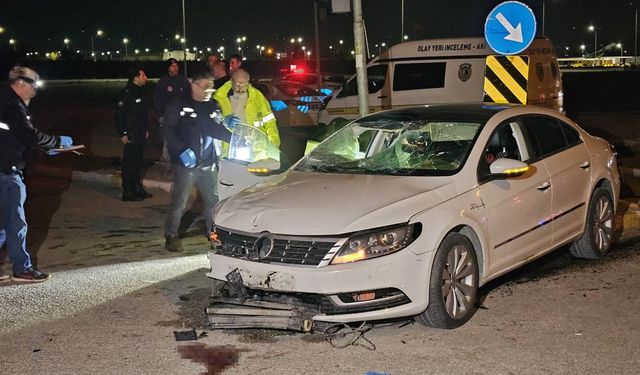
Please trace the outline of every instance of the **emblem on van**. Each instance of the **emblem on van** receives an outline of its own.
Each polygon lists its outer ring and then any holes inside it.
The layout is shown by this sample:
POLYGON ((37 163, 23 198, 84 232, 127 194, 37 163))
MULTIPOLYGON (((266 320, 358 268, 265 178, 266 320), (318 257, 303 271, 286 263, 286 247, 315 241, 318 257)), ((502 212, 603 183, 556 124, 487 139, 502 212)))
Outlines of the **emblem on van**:
POLYGON ((463 82, 465 82, 470 78, 472 73, 471 64, 467 63, 462 63, 464 64, 460 64, 458 74, 459 79, 463 82))
POLYGON ((539 81, 543 81, 544 77, 544 71, 542 63, 536 63, 535 67, 536 73, 536 75, 539 81))

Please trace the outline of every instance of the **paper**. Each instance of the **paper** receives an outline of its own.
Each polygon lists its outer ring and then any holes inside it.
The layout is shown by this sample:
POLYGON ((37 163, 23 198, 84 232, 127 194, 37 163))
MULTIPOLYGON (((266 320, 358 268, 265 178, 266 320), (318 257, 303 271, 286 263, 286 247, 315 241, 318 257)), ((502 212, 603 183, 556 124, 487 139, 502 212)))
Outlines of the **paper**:
POLYGON ((75 151, 81 149, 85 147, 85 145, 73 145, 73 146, 66 148, 56 148, 49 151, 62 152, 66 152, 75 151))

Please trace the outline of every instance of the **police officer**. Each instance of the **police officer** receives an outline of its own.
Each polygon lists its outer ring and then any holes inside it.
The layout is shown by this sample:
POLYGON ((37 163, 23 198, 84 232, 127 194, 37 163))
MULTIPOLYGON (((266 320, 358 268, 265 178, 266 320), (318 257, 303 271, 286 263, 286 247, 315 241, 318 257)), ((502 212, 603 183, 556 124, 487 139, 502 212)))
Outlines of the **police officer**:
POLYGON ((219 153, 216 146, 221 141, 229 142, 231 134, 222 123, 223 120, 216 102, 211 100, 214 85, 213 78, 207 72, 200 72, 195 75, 191 84, 192 95, 189 99, 175 98, 169 105, 165 113, 163 129, 172 164, 173 182, 171 189, 171 203, 165 225, 165 248, 175 253, 183 250, 178 230, 183 213, 192 188, 195 184, 204 202, 207 230, 211 229, 213 208, 218 199, 217 194, 217 168, 219 153))
MULTIPOLYGON (((9 257, 13 265, 13 273, 12 280, 18 282, 42 282, 49 279, 50 275, 37 270, 32 264, 30 255, 26 247, 27 225, 24 208, 26 196, 26 187, 23 181, 22 171, 25 167, 29 150, 34 149, 49 150, 50 155, 56 154, 55 148, 68 148, 74 143, 69 136, 54 136, 45 134, 33 127, 28 106, 31 100, 36 94, 40 83, 38 74, 30 68, 16 66, 11 69, 8 76, 9 84, 0 94, 0 248, 6 243, 9 257)), ((2 274, 0 269, 0 281, 6 280, 10 276, 2 274)))
POLYGON ((141 182, 141 178, 143 170, 144 152, 148 135, 148 113, 150 104, 144 86, 147 81, 147 76, 142 68, 135 66, 128 69, 128 83, 121 92, 117 104, 115 119, 116 128, 124 145, 122 161, 122 184, 123 190, 122 201, 139 201, 152 196, 144 188, 141 182))

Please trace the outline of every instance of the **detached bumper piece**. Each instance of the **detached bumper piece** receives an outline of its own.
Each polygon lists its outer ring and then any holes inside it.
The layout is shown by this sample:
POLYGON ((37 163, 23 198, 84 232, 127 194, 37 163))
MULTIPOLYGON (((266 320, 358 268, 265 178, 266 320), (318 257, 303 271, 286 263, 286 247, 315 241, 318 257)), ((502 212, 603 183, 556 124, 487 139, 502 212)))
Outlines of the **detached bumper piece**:
POLYGON ((298 306, 285 302, 274 302, 253 298, 243 300, 236 298, 215 298, 212 304, 206 310, 211 329, 219 329, 259 328, 289 330, 304 332, 311 332, 314 328, 313 316, 319 314, 318 310, 311 310, 302 306, 298 306))

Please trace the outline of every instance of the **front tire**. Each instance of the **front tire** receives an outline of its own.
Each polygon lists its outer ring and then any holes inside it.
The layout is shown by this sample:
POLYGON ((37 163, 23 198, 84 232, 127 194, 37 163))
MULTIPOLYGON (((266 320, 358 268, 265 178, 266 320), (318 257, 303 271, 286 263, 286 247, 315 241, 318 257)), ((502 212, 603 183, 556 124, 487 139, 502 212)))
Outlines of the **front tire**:
POLYGON ((608 191, 603 188, 596 188, 593 193, 590 201, 583 235, 571 245, 570 252, 574 257, 590 259, 598 259, 607 254, 611 247, 614 229, 614 213, 612 200, 608 191))
POLYGON ((430 327, 444 329, 451 329, 459 327, 469 320, 476 310, 476 304, 479 276, 478 261, 473 246, 467 237, 456 233, 447 235, 437 250, 432 268, 429 283, 429 304, 426 310, 415 318, 419 323, 430 327))

